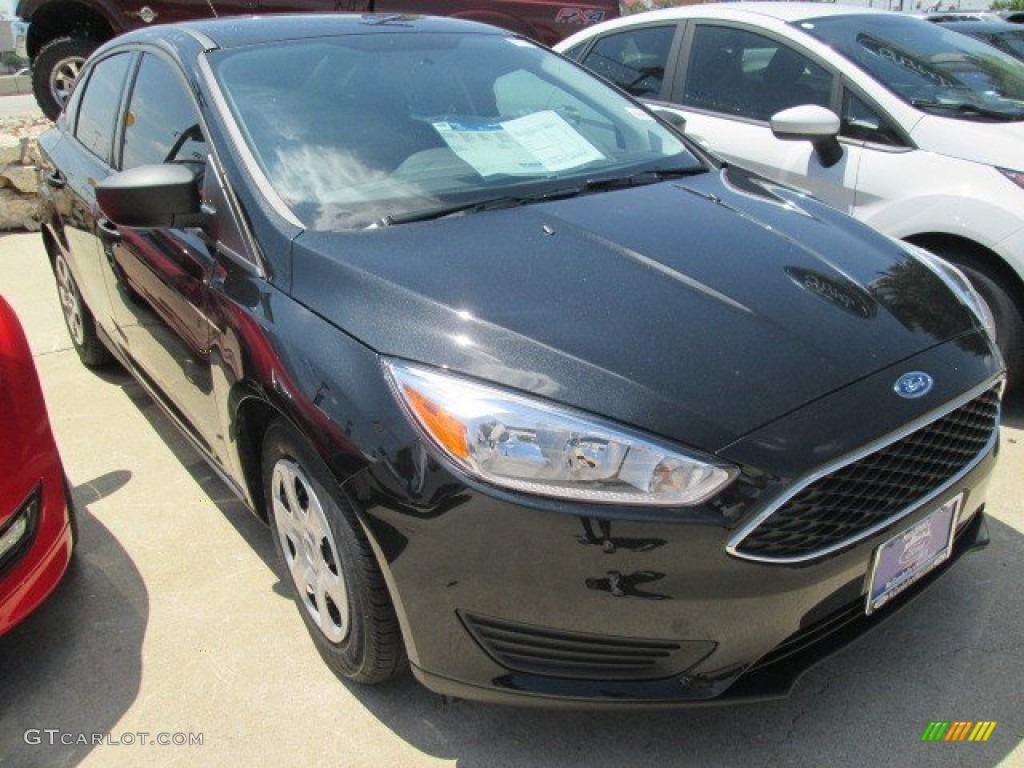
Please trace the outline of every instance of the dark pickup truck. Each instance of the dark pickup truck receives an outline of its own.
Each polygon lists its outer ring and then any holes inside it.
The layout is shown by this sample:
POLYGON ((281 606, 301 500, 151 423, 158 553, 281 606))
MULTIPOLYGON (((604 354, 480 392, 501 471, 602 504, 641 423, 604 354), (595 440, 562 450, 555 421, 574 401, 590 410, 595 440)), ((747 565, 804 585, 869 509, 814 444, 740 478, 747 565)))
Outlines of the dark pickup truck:
POLYGON ((175 22, 202 17, 273 13, 351 12, 360 13, 406 13, 450 16, 492 24, 527 36, 547 45, 552 45, 585 26, 618 16, 621 12, 617 0, 126 0, 21 0, 17 9, 18 16, 29 23, 27 51, 32 63, 33 91, 42 111, 53 120, 59 113, 85 60, 100 44, 117 35, 148 24, 175 22))

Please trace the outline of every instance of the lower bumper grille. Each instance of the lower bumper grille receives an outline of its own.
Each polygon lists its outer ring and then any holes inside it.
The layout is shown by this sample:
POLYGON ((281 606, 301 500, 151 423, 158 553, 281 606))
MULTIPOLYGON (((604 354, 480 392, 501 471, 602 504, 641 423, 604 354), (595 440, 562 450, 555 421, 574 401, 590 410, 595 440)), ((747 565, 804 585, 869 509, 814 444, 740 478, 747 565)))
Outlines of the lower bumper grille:
POLYGON ((586 634, 549 629, 478 616, 461 615, 466 627, 486 653, 502 666, 510 670, 562 678, 600 680, 630 679, 638 680, 663 678, 682 673, 714 651, 715 643, 702 641, 661 641, 586 634))
POLYGON ((994 439, 999 420, 999 390, 996 386, 949 413, 902 438, 814 480, 785 501, 743 536, 732 548, 734 554, 752 559, 788 561, 809 559, 826 554, 853 542, 893 520, 967 470, 981 458, 994 439))

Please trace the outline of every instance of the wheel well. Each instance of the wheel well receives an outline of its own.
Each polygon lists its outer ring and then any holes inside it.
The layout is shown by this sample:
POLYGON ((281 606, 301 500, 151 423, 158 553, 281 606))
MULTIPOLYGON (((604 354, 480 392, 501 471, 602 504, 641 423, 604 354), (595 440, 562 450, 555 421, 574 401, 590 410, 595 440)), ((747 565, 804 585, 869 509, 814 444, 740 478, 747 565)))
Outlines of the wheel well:
POLYGON ((942 256, 950 257, 953 253, 969 265, 976 267, 998 280, 1003 287, 1010 293, 1018 305, 1024 305, 1024 281, 999 255, 987 248, 971 240, 953 235, 938 233, 916 235, 904 238, 906 241, 942 256))
POLYGON ((270 423, 279 415, 277 410, 264 401, 253 396, 242 401, 236 413, 235 437, 242 469, 248 492, 258 516, 266 522, 268 518, 264 501, 262 466, 263 440, 270 423))
POLYGON ((52 267, 52 265, 58 251, 58 246, 55 238, 53 234, 45 224, 40 231, 47 257, 52 267))
POLYGON ((26 44, 29 57, 34 59, 42 47, 51 40, 64 36, 77 36, 103 42, 113 37, 115 33, 110 24, 103 15, 83 4, 74 2, 60 2, 43 5, 31 18, 26 44))

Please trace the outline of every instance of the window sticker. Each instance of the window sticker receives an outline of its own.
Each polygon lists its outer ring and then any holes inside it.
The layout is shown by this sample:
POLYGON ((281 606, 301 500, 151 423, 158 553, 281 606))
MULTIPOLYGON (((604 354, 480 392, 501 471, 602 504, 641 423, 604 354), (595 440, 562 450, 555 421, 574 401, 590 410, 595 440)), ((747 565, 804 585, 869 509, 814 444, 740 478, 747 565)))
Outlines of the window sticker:
POLYGON ((512 175, 534 175, 562 171, 605 159, 603 155, 556 112, 549 110, 502 122, 478 120, 440 121, 433 124, 441 137, 455 154, 470 165, 483 177, 503 174, 512 175))

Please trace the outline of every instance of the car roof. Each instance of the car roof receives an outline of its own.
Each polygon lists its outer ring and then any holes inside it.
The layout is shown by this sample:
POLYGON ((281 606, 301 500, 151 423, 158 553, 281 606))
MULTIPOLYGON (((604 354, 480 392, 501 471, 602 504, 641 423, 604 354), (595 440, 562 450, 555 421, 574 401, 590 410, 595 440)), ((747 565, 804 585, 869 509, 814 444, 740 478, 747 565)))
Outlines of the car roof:
POLYGON ((475 22, 449 18, 395 14, 278 14, 228 17, 198 20, 144 28, 115 39, 125 43, 158 38, 171 41, 182 32, 222 49, 286 40, 310 39, 343 35, 368 34, 389 34, 419 32, 497 34, 508 35, 512 33, 475 22))
MULTIPOLYGON (((817 18, 836 16, 875 15, 907 15, 866 7, 805 2, 731 2, 680 6, 624 17, 620 21, 626 23, 631 21, 660 19, 664 20, 707 17, 741 20, 762 17, 788 22, 817 18)), ((609 26, 615 25, 614 20, 609 26)))

